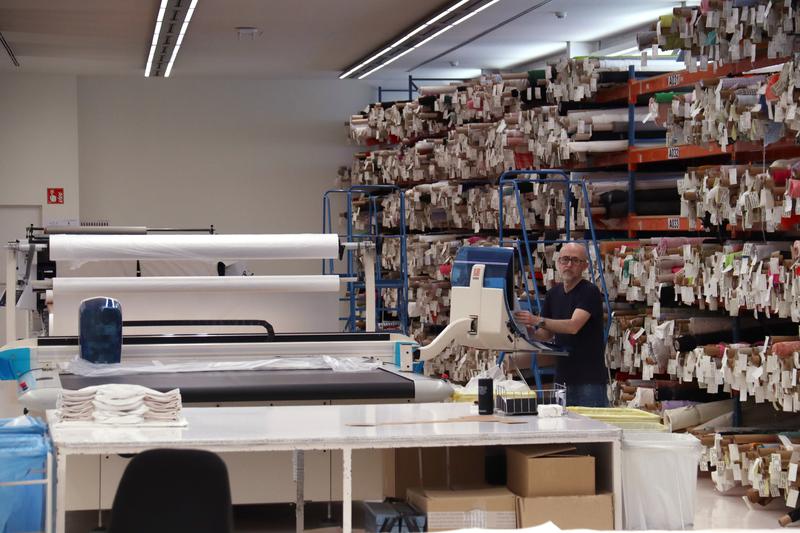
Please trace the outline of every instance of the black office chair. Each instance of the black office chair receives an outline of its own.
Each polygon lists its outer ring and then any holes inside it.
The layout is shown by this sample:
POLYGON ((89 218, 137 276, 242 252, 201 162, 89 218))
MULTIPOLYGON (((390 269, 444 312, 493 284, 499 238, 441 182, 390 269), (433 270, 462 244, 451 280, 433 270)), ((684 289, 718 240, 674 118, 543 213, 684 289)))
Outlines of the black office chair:
POLYGON ((112 507, 108 533, 231 533, 233 529, 233 517, 229 481, 226 466, 219 456, 210 452, 198 450, 156 449, 143 452, 135 456, 126 467, 117 490, 112 507))

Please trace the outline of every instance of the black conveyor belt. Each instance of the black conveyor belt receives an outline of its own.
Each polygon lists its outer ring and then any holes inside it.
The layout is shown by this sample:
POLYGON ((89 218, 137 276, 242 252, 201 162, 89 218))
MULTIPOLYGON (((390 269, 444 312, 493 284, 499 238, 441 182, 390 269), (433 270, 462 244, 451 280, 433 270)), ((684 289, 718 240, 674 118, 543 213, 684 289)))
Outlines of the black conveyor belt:
POLYGON ((162 392, 180 387, 183 403, 255 401, 342 400, 386 399, 413 399, 415 392, 413 381, 398 374, 381 369, 369 371, 349 372, 336 372, 329 370, 290 370, 158 373, 119 376, 87 377, 69 374, 59 375, 63 389, 71 390, 111 383, 142 385, 162 392))

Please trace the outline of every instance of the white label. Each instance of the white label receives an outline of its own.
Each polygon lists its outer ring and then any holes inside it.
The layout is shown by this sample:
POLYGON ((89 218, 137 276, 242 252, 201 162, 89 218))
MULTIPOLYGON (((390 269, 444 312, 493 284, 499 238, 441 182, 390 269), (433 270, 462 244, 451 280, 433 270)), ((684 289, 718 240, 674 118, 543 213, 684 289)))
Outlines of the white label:
POLYGON ((798 495, 800 495, 797 489, 792 488, 788 491, 787 498, 787 506, 793 508, 797 507, 798 495))
POLYGON ((738 462, 740 459, 739 451, 738 446, 736 443, 731 443, 728 445, 730 461, 733 462, 738 462))

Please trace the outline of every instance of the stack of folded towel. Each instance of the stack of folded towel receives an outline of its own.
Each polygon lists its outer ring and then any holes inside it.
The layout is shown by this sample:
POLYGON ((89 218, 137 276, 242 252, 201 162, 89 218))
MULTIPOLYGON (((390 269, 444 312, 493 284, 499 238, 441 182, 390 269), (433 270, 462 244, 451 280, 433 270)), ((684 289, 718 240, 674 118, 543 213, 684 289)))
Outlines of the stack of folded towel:
POLYGON ((92 421, 100 423, 126 425, 148 422, 176 422, 181 420, 181 398, 179 388, 163 393, 139 385, 109 384, 80 389, 75 391, 63 390, 60 395, 58 405, 61 421, 92 421))

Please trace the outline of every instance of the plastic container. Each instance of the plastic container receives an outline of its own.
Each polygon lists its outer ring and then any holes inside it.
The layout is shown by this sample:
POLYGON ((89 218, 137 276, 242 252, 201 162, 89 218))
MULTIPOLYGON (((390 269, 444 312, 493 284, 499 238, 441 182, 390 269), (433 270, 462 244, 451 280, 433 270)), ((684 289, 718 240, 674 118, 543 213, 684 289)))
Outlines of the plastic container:
POLYGON ((698 465, 702 445, 699 440, 692 435, 651 432, 625 431, 622 440, 622 463, 623 529, 632 530, 654 529, 665 530, 691 529, 693 525, 698 465))
MULTIPOLYGON (((0 483, 42 480, 46 478, 47 459, 50 446, 46 431, 46 427, 40 420, 29 417, 19 417, 14 419, 0 419, 0 483)), ((9 533, 43 531, 45 519, 46 484, 30 485, 0 486, 0 532, 9 533)))

